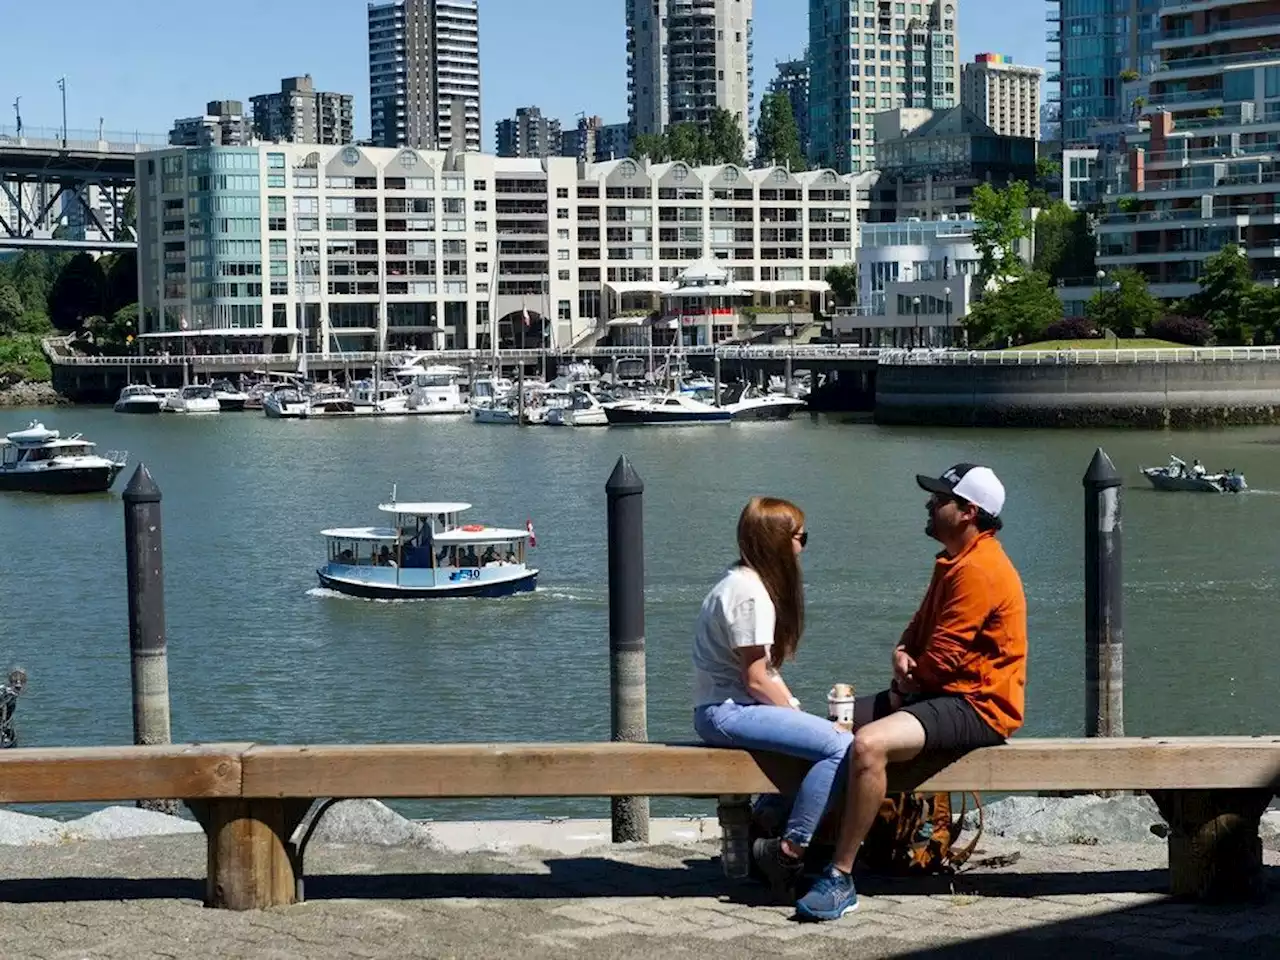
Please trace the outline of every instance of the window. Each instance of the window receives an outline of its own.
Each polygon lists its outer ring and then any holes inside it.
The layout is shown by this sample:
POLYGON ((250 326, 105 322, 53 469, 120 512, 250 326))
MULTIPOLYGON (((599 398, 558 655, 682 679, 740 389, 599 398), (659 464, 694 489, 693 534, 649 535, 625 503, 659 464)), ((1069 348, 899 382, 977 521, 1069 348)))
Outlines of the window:
MULTIPOLYGON (((473 190, 479 192, 484 192, 488 190, 487 181, 483 180, 475 180, 473 183, 473 190)), ((450 188, 446 186, 446 190, 450 188)))
POLYGON ((570 259, 570 254, 569 250, 565 249, 557 250, 557 260, 562 261, 566 261, 570 259))
POLYGON ((569 208, 557 208, 556 213, 556 218, 559 219, 565 220, 569 219, 569 208))
POLYGON ((561 299, 558 303, 558 318, 562 320, 572 320, 572 306, 571 301, 561 299))
POLYGON ((557 198, 563 199, 567 199, 569 195, 568 188, 560 187, 556 191, 557 198))
POLYGON ((571 278, 571 270, 558 270, 558 279, 562 281, 569 281, 571 278))
POLYGON ((481 274, 488 274, 489 270, 489 263, 477 261, 475 265, 475 272, 481 274))
MULTIPOLYGON (((487 201, 482 199, 474 200, 473 208, 475 212, 483 212, 487 210, 487 201)), ((446 199, 446 210, 448 201, 446 199)))
POLYGON ((285 168, 285 155, 282 153, 268 153, 268 169, 281 170, 285 168))

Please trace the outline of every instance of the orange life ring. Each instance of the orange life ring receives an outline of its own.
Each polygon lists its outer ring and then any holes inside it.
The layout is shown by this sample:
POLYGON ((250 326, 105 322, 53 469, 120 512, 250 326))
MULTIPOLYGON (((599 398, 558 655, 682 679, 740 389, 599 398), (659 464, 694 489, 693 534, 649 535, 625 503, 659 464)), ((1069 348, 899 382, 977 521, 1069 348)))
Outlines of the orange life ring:
POLYGON ((485 529, 483 525, 477 524, 469 524, 461 527, 462 530, 466 532, 478 532, 485 529))

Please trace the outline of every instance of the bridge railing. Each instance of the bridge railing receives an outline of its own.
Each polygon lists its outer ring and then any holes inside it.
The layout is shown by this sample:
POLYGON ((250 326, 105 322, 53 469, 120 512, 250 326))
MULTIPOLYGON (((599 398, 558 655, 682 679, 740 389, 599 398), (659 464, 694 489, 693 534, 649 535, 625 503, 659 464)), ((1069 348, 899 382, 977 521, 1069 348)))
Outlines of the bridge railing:
MULTIPOLYGON (((96 152, 132 153, 160 149, 168 145, 167 135, 130 131, 67 129, 65 149, 96 152)), ((23 126, 20 136, 15 124, 0 124, 0 146, 14 146, 48 150, 63 150, 63 132, 61 128, 23 126)))

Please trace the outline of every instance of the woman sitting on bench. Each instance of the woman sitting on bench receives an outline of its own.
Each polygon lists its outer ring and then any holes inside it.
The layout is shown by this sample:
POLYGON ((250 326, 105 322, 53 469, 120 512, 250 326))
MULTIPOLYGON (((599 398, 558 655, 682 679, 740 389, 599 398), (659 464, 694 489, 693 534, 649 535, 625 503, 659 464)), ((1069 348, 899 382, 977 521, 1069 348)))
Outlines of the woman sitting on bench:
POLYGON ((804 605, 799 556, 808 540, 803 511, 788 501, 757 496, 742 510, 737 531, 740 557, 704 599, 699 616, 693 653, 695 669, 695 731, 709 745, 765 750, 814 761, 801 785, 781 838, 756 840, 751 854, 778 896, 793 901, 806 850, 827 807, 853 738, 824 718, 803 712, 778 671, 784 661, 794 656, 803 629, 804 605))

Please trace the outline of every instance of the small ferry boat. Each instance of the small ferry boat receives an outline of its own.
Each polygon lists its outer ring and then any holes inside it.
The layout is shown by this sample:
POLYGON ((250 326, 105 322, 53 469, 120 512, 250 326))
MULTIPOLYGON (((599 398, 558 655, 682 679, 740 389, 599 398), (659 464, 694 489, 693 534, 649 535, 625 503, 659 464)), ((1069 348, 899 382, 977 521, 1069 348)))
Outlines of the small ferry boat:
POLYGON ((110 451, 105 457, 92 452, 96 445, 77 434, 63 439, 58 431, 48 429, 40 422, 32 421, 26 429, 9 433, 0 444, 0 490, 48 493, 95 493, 107 491, 126 464, 128 454, 110 451))
POLYGON ((344 594, 367 599, 423 599, 453 597, 500 597, 534 590, 538 571, 527 565, 527 551, 533 544, 531 524, 525 529, 509 529, 476 524, 459 525, 458 516, 472 505, 464 503, 400 503, 393 501, 379 505, 379 511, 395 516, 394 527, 331 528, 321 531, 327 542, 327 564, 317 571, 321 586, 344 594))
POLYGON ((1140 470, 1156 490, 1183 492, 1238 493, 1248 490, 1244 475, 1232 469, 1211 475, 1197 462, 1190 466, 1176 456, 1171 456, 1169 464, 1163 467, 1144 467, 1140 470))
POLYGON ((150 385, 142 384, 133 384, 125 387, 121 392, 113 408, 114 412, 132 414, 160 414, 164 405, 164 398, 155 391, 150 385))

